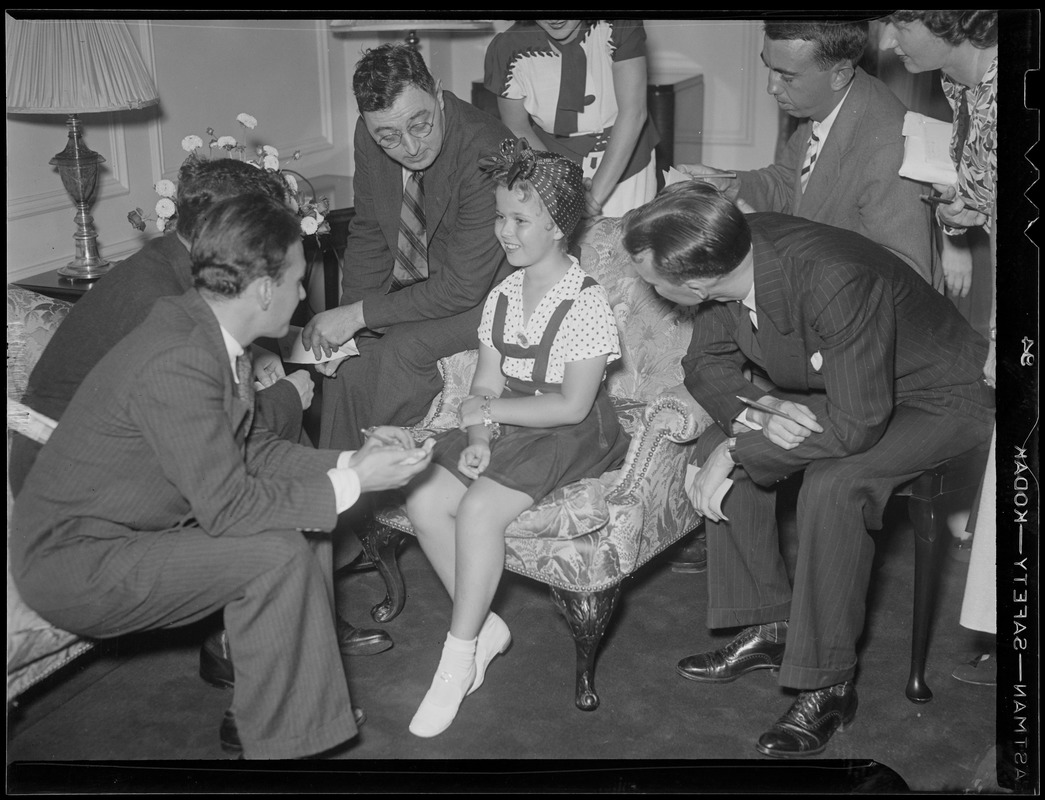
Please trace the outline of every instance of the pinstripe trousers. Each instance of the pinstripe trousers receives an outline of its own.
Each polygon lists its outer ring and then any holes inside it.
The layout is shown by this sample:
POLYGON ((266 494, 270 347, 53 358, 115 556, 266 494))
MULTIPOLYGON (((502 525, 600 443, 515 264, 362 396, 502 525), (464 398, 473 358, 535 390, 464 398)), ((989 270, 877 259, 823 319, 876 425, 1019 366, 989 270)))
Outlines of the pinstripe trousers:
MULTIPOLYGON (((344 669, 335 633, 330 537, 309 539, 299 531, 269 531, 250 536, 212 537, 194 526, 155 532, 133 532, 124 540, 81 540, 76 547, 60 550, 47 561, 78 557, 84 547, 119 549, 118 561, 133 565, 119 580, 100 588, 91 601, 62 609, 37 605, 42 616, 60 627, 89 637, 108 638, 131 632, 187 625, 223 609, 236 678, 232 706, 245 757, 254 759, 297 758, 321 753, 357 735, 344 669)), ((75 574, 73 569, 50 574, 75 574)))
MULTIPOLYGON (((991 426, 981 414, 964 413, 970 400, 990 407, 989 396, 982 386, 959 387, 953 398, 942 392, 935 398, 921 398, 898 404, 882 438, 868 450, 839 458, 819 460, 805 465, 797 512, 798 549, 793 588, 789 582, 778 539, 775 488, 756 485, 740 466, 732 471, 733 486, 721 506, 729 522, 706 521, 708 560, 708 626, 714 629, 790 620, 779 684, 802 690, 822 688, 854 678, 856 663, 856 643, 863 629, 874 548, 868 529, 881 529, 884 506, 895 489, 921 472, 990 438, 991 426)), ((700 437, 696 462, 702 464, 726 434, 715 424, 700 437)), ((827 414, 827 397, 774 391, 775 396, 806 404, 819 417, 827 414)))

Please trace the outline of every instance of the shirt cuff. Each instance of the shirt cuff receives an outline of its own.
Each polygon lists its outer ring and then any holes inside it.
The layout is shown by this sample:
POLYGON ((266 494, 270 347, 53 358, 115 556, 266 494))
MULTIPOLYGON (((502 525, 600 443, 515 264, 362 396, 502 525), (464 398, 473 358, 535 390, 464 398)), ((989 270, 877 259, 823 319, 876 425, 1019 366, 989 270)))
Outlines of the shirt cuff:
POLYGON ((748 415, 751 409, 745 408, 735 419, 735 421, 753 430, 763 430, 762 426, 753 420, 754 419, 748 415))
POLYGON ((355 451, 343 451, 338 458, 337 467, 326 472, 331 481, 335 494, 335 501, 336 513, 340 514, 353 506, 361 494, 360 480, 355 470, 349 466, 349 462, 355 451))

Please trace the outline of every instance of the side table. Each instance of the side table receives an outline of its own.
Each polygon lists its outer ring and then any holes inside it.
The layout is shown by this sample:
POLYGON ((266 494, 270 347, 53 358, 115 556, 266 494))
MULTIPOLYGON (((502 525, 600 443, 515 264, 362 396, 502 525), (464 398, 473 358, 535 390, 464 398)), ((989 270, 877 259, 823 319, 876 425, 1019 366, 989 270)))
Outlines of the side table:
POLYGON ((91 280, 72 279, 58 274, 58 268, 46 272, 13 282, 16 285, 49 297, 68 301, 74 303, 92 287, 95 281, 91 280))

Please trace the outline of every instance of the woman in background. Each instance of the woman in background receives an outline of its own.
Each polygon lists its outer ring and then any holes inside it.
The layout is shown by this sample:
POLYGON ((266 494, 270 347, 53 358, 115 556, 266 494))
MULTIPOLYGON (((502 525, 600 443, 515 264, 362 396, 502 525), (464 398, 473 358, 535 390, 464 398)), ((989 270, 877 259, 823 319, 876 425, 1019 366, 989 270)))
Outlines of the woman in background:
MULTIPOLYGON (((998 19, 997 10, 961 10, 939 11, 899 10, 887 17, 879 48, 894 50, 910 73, 940 69, 943 91, 954 112, 951 152, 958 176, 955 186, 933 185, 948 203, 937 207, 937 217, 947 238, 955 238, 989 236, 989 348, 984 378, 994 386, 996 366, 995 335, 996 299, 995 287, 997 215, 997 120, 998 19)), ((996 603, 995 436, 992 443, 980 494, 967 526, 973 532, 969 571, 960 620, 961 626, 990 634, 997 633, 996 603)), ((996 684, 996 649, 991 652, 977 654, 971 661, 954 669, 954 677, 967 683, 996 684)), ((948 288, 959 279, 958 296, 968 295, 967 277, 947 275, 948 288)), ((971 324, 978 329, 977 320, 967 315, 971 324)))
POLYGON ((649 201, 656 193, 655 160, 652 153, 658 139, 647 114, 647 75, 644 28, 640 20, 522 20, 493 38, 486 52, 484 85, 497 96, 500 116, 512 133, 582 165, 585 182, 585 216, 619 216, 649 201))

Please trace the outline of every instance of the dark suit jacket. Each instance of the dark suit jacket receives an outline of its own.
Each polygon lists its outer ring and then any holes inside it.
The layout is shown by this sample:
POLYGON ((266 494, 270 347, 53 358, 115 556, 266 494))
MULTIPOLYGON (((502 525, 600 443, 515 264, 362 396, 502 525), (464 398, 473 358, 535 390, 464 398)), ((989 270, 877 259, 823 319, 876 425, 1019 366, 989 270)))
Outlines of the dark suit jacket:
MULTIPOLYGON (((60 420, 76 391, 100 359, 145 319, 159 298, 180 295, 192 287, 191 263, 188 250, 175 235, 168 235, 148 241, 141 250, 118 264, 79 299, 53 335, 29 378, 23 403, 54 420, 60 420)), ((288 420, 297 419, 299 428, 302 415, 301 402, 296 390, 288 381, 280 381, 257 395, 257 422, 273 430, 282 430, 288 420)), ((13 441, 11 465, 12 488, 17 495, 40 447, 21 436, 13 441)))
MULTIPOLYGON (((839 457, 869 449, 881 437, 896 403, 917 402, 951 408, 989 420, 993 411, 983 406, 979 384, 988 345, 957 312, 952 303, 930 287, 887 250, 857 234, 784 214, 749 214, 753 243, 755 300, 762 364, 772 382, 782 390, 827 399, 817 418, 825 429, 790 451, 777 447, 757 432, 737 437, 739 461, 754 481, 767 486, 818 459, 839 457), (813 366, 814 353, 823 360, 819 368, 813 366)), ((744 407, 735 395, 756 399, 763 394, 742 374, 743 363, 753 356, 738 343, 743 304, 710 302, 697 311, 692 342, 683 363, 688 390, 726 432, 744 407)))
POLYGON ((441 152, 424 176, 426 226, 429 252, 429 279, 388 294, 398 239, 403 193, 403 168, 374 142, 361 118, 356 126, 354 191, 356 215, 352 220, 345 254, 342 305, 364 300, 363 311, 369 328, 380 329, 397 323, 449 317, 480 305, 494 284, 510 272, 503 251, 494 235, 494 182, 478 168, 479 158, 497 151, 502 141, 513 134, 498 119, 466 103, 444 89, 445 136, 441 152))
POLYGON ((813 122, 806 118, 790 138, 780 160, 766 168, 737 174, 741 185, 739 196, 759 211, 779 211, 853 231, 895 251, 927 281, 939 287, 943 272, 933 270, 930 207, 918 198, 927 191, 924 185, 898 176, 904 153, 903 122, 907 109, 885 84, 857 68, 853 83, 817 159, 805 192, 801 191, 800 171, 804 162, 813 122))
POLYGON ((104 356, 81 385, 29 475, 13 509, 9 544, 12 574, 28 602, 36 608, 61 608, 60 603, 82 602, 116 582, 126 569, 121 544, 138 532, 197 526, 212 536, 246 536, 268 530, 304 528, 330 530, 336 522, 334 490, 325 471, 336 465, 338 451, 314 449, 287 442, 256 426, 248 437, 248 403, 238 398, 218 319, 193 289, 180 297, 159 299, 143 324, 104 356), (37 560, 45 556, 44 567, 34 569, 37 560))

